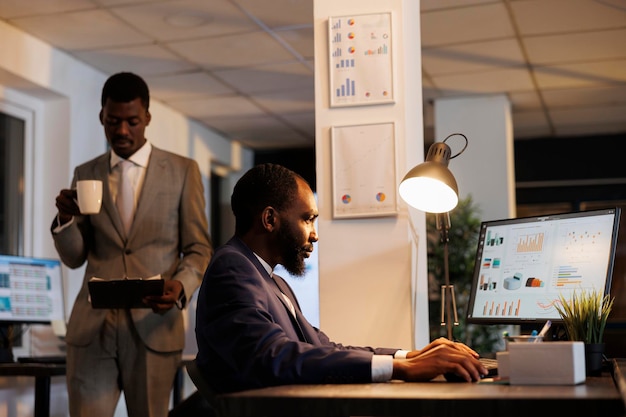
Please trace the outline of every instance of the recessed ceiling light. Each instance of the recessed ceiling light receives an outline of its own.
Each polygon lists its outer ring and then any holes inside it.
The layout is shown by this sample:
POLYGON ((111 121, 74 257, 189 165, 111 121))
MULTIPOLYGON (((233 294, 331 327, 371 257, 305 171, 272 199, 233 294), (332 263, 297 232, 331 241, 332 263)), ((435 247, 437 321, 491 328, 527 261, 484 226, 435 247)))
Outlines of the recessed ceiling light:
POLYGON ((208 23, 212 21, 212 17, 206 14, 194 12, 187 11, 183 11, 166 17, 164 21, 174 27, 187 28, 191 28, 200 26, 208 23))

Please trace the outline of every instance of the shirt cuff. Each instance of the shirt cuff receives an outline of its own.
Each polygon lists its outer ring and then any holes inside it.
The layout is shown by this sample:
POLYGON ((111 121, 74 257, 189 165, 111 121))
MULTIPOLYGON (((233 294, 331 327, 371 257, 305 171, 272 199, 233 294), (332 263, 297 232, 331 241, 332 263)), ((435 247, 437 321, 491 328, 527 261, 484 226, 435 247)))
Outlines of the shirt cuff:
POLYGON ((386 382, 391 380, 393 372, 393 361, 394 357, 389 355, 373 355, 372 360, 372 382, 386 382))
POLYGON ((399 350, 394 353, 394 358, 399 359, 406 359, 407 355, 410 352, 406 350, 399 350))
POLYGON ((180 310, 182 310, 185 308, 187 299, 185 294, 184 287, 180 294, 178 300, 177 299, 175 303, 176 307, 180 310))
POLYGON ((69 227, 73 222, 74 221, 74 217, 72 217, 69 221, 62 225, 60 223, 59 216, 57 212, 56 221, 56 225, 52 231, 55 234, 57 234, 63 230, 69 227))

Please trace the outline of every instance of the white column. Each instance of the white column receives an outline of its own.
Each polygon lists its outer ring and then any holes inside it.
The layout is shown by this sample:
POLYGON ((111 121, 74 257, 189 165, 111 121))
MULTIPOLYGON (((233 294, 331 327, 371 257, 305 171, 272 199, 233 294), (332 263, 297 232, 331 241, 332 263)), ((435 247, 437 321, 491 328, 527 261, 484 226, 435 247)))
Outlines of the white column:
POLYGON ((349 219, 332 219, 332 171, 330 133, 331 127, 390 122, 395 124, 396 146, 396 172, 398 184, 406 171, 423 160, 423 128, 421 96, 421 57, 419 0, 314 0, 315 55, 316 157, 317 191, 320 214, 318 223, 319 245, 320 327, 334 340, 347 344, 406 348, 423 347, 428 341, 427 275, 424 213, 407 211, 406 205, 399 201, 399 215, 392 217, 349 219), (394 88, 394 103, 334 108, 329 106, 329 64, 328 17, 377 13, 392 12, 392 41, 394 88))
MULTIPOLYGON (((466 150, 459 156, 450 160, 449 167, 458 182, 460 198, 466 198, 469 194, 480 209, 481 220, 492 220, 516 216, 514 152, 511 106, 507 97, 503 95, 493 95, 470 98, 449 98, 435 100, 435 141, 440 142, 453 133, 463 133, 467 138, 469 143, 466 150)), ((446 142, 451 148, 453 156, 462 149, 464 142, 462 137, 452 137, 446 142)))

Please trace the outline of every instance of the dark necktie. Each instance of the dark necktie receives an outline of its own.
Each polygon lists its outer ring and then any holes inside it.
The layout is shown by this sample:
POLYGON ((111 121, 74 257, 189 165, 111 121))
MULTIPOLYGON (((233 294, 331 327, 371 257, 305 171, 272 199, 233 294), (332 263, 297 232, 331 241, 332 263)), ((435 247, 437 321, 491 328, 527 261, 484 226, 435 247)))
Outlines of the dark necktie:
POLYGON ((130 178, 129 177, 129 168, 134 164, 130 161, 122 160, 117 164, 121 172, 120 173, 118 187, 118 193, 116 203, 117 208, 124 227, 125 233, 128 235, 133 220, 134 202, 134 194, 130 178))
POLYGON ((272 274, 272 278, 277 287, 281 294, 281 295, 292 315, 294 320, 292 321, 296 324, 297 330, 301 336, 301 340, 310 343, 304 331, 296 313, 295 307, 292 301, 287 295, 287 289, 283 289, 283 283, 280 277, 276 275, 272 274))

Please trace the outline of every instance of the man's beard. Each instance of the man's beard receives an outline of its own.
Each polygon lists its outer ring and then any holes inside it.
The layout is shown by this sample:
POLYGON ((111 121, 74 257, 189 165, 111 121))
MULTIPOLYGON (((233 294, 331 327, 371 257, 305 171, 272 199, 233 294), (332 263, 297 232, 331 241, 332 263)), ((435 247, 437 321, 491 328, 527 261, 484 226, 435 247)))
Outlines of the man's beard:
POLYGON ((296 237, 296 234, 288 223, 283 223, 278 233, 278 240, 280 247, 281 259, 281 263, 286 270, 291 274, 297 276, 303 276, 306 270, 305 259, 306 250, 300 243, 296 237))

